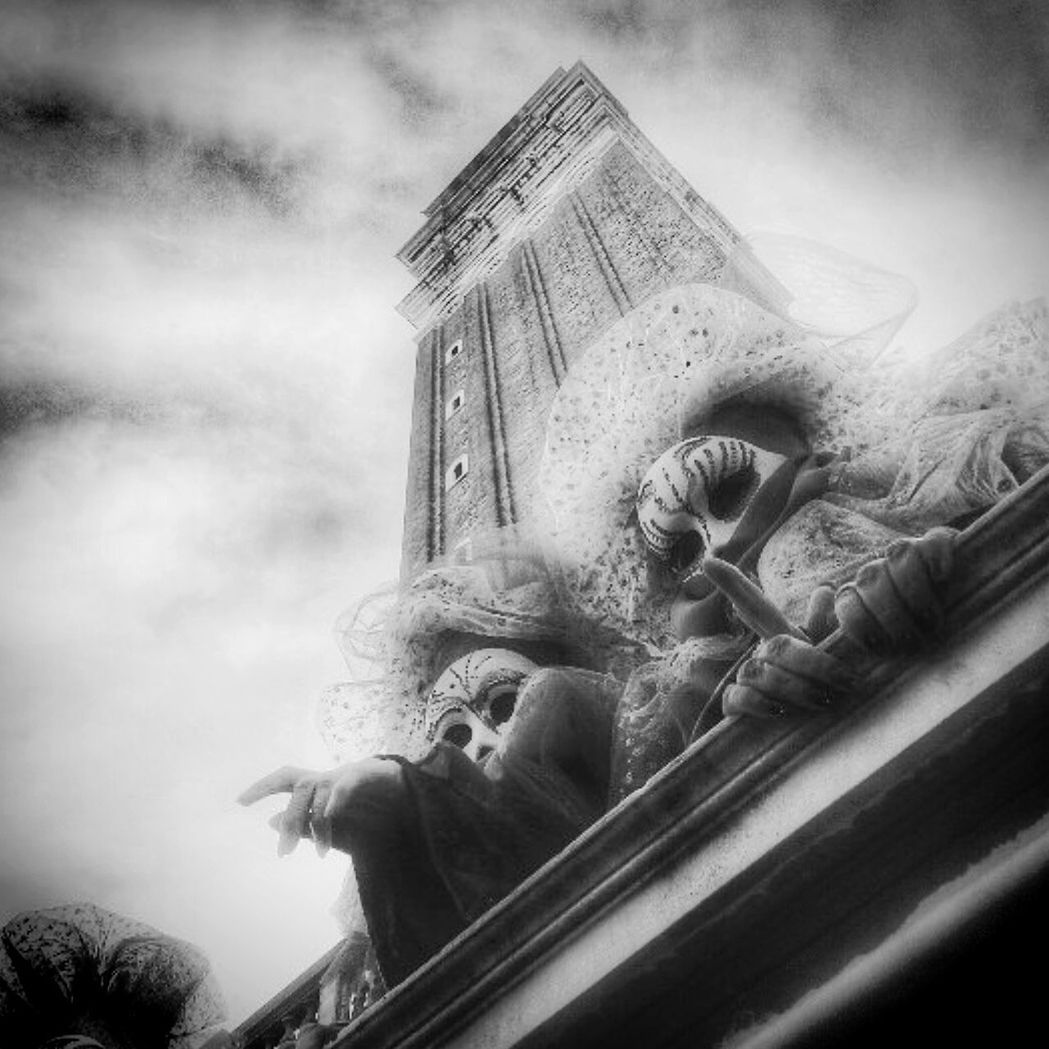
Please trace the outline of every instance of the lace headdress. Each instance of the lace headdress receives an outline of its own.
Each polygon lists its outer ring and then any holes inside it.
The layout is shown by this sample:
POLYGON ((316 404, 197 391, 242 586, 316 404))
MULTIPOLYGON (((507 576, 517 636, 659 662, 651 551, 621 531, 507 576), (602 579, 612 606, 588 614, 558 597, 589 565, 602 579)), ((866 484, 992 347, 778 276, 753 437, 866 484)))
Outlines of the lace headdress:
POLYGON ((424 729, 426 694, 448 664, 471 648, 499 647, 500 642, 563 643, 571 630, 540 550, 512 527, 473 539, 473 555, 469 562, 444 561, 432 564, 403 585, 392 584, 364 598, 339 618, 335 635, 355 680, 327 689, 318 706, 318 726, 329 749, 342 760, 388 750, 412 756, 426 746, 424 729))
POLYGON ((580 615, 648 646, 654 654, 674 644, 668 621, 668 594, 652 591, 634 506, 639 483, 655 459, 674 443, 701 432, 712 409, 733 402, 757 412, 771 408, 792 418, 813 449, 850 459, 840 501, 895 529, 915 533, 991 504, 1046 458, 1049 367, 1044 302, 1008 305, 923 364, 881 356, 901 318, 889 318, 852 337, 819 337, 810 326, 767 312, 746 297, 721 288, 694 283, 659 293, 621 319, 576 362, 553 403, 539 481, 549 512, 543 523, 551 548, 557 550, 562 598, 580 615))

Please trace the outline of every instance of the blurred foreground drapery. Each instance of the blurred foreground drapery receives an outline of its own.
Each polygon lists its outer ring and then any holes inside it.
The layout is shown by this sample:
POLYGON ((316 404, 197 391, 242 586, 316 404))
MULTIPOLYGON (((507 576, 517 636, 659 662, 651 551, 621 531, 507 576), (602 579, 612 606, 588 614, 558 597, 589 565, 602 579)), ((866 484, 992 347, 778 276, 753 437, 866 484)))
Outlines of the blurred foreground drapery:
POLYGON ((60 1036, 79 1035, 94 1039, 108 1049, 197 1049, 216 1035, 225 1014, 221 996, 206 959, 198 949, 141 923, 91 904, 74 904, 20 914, 0 929, 0 1044, 32 1049, 60 1036))

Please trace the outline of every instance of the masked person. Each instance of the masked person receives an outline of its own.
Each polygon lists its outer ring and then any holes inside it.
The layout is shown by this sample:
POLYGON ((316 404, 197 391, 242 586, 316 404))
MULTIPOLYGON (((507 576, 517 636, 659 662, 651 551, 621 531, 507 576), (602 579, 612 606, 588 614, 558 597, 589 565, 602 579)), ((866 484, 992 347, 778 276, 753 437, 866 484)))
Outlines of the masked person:
MULTIPOLYGON (((716 687, 753 642, 722 596, 704 578, 702 562, 715 554, 752 574, 790 621, 810 627, 809 640, 783 633, 755 648, 724 692, 724 714, 763 717, 802 715, 857 687, 848 670, 810 643, 838 623, 859 644, 880 652, 918 641, 938 622, 937 591, 950 572, 954 534, 936 527, 963 522, 1016 486, 1044 457, 1046 427, 1030 405, 1010 402, 1015 383, 982 388, 976 409, 945 387, 936 402, 891 412, 892 384, 835 363, 819 340, 731 292, 699 285, 668 290, 630 313, 577 362, 553 405, 541 481, 551 509, 549 530, 556 555, 556 616, 521 618, 548 644, 568 636, 571 623, 648 655, 628 678, 569 668, 570 651, 532 661, 556 665, 529 670, 519 665, 515 713, 501 722, 480 686, 448 706, 452 683, 485 678, 452 659, 429 697, 428 728, 436 748, 419 762, 386 756, 350 763, 328 773, 284 768, 246 791, 246 804, 275 792, 292 795, 278 825, 284 850, 307 836, 352 855, 367 919, 388 984, 397 981, 696 738, 716 687), (493 748, 476 763, 459 747, 469 740, 493 748)), ((488 594, 457 614, 475 650, 514 636, 488 594)), ((414 637, 433 640, 442 624, 439 615, 414 637)), ((1000 322, 979 346, 1003 345, 1000 322)))
POLYGON ((289 852, 301 838, 313 838, 323 852, 329 845, 351 855, 358 891, 383 979, 389 987, 407 975, 599 817, 606 809, 613 713, 622 686, 610 675, 564 664, 589 661, 588 653, 564 645, 568 631, 545 573, 534 565, 524 573, 489 572, 477 564, 432 569, 413 582, 397 607, 388 631, 397 638, 388 677, 391 699, 409 694, 437 674, 421 705, 427 751, 418 761, 395 755, 353 760, 327 773, 288 767, 263 778, 240 797, 246 805, 272 794, 289 793, 289 803, 275 823, 280 832, 279 852, 289 852))
POLYGON ((612 799, 636 789, 721 715, 783 717, 826 708, 859 684, 812 645, 839 624, 863 650, 880 655, 921 644, 938 627, 938 591, 951 572, 954 533, 1020 484, 1049 459, 1049 351, 1044 303, 1014 304, 996 312, 919 367, 909 360, 885 361, 863 337, 832 343, 728 290, 689 284, 657 295, 619 321, 574 366, 551 408, 541 482, 550 507, 548 530, 560 557, 562 591, 577 617, 595 619, 647 648, 654 660, 630 682, 617 714, 612 799), (756 646, 712 709, 708 698, 755 641, 702 569, 711 556, 739 565, 797 629, 756 646))

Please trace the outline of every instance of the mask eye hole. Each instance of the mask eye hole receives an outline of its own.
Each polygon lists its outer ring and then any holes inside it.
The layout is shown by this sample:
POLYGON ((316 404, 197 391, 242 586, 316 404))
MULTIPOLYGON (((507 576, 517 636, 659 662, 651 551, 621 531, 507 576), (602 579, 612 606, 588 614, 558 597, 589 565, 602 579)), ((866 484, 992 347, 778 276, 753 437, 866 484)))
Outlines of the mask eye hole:
POLYGON ((488 698, 488 715, 493 724, 498 727, 509 721, 515 709, 517 697, 517 685, 506 685, 497 686, 490 691, 488 698))
POLYGON ((470 726, 461 722, 452 725, 441 734, 440 738, 445 741, 461 749, 465 749, 470 743, 473 736, 473 732, 470 726))
POLYGON ((740 516, 758 486, 760 478, 754 466, 746 466, 720 481, 709 494, 708 501, 709 512, 716 520, 727 521, 732 520, 740 516))
POLYGON ((704 549, 704 544, 701 536, 696 532, 685 532, 670 551, 669 564, 670 571, 676 575, 681 575, 697 561, 702 556, 704 549))

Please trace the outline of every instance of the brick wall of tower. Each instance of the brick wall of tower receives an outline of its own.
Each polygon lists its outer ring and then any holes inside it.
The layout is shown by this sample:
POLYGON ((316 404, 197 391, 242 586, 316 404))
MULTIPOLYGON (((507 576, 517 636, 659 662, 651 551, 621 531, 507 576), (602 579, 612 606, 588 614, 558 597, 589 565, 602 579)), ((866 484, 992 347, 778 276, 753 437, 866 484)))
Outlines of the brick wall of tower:
POLYGON ((502 424, 510 461, 510 478, 517 521, 532 517, 536 499, 535 480, 543 450, 546 416, 564 371, 559 345, 548 346, 550 334, 544 327, 539 298, 543 294, 535 285, 542 278, 526 255, 533 249, 531 244, 519 246, 489 280, 488 291, 500 368, 503 407, 502 424))
POLYGON ((599 256, 594 251, 579 214, 577 201, 574 196, 559 202, 543 225, 532 238, 538 267, 545 284, 550 311, 555 319, 568 365, 575 360, 594 337, 623 313, 599 256))
POLYGON ((434 344, 440 341, 441 326, 439 325, 420 339, 417 350, 402 547, 401 576, 408 575, 435 556, 432 539, 435 517, 440 508, 435 503, 432 487, 432 452, 433 422, 432 403, 434 356, 432 351, 434 344))
POLYGON ((725 264, 724 231, 701 226, 652 176, 630 148, 618 141, 599 158, 585 178, 553 199, 541 225, 511 249, 503 262, 468 290, 456 309, 420 339, 403 570, 410 576, 435 557, 454 555, 465 539, 499 526, 533 519, 541 501, 537 480, 548 408, 565 373, 603 331, 632 308, 666 287, 692 281, 716 282, 725 264), (469 456, 469 473, 445 491, 445 472, 463 451, 469 456), (445 420, 445 402, 462 388, 464 408, 445 420), (445 348, 462 338, 463 350, 453 361, 445 361, 445 348), (429 492, 429 506, 419 505, 423 492, 429 492))
POLYGON ((690 281, 715 282, 724 264, 726 255, 711 232, 700 228, 686 216, 681 207, 651 177, 625 145, 617 145, 608 151, 594 174, 579 190, 592 215, 629 298, 635 304, 661 289, 690 281))

